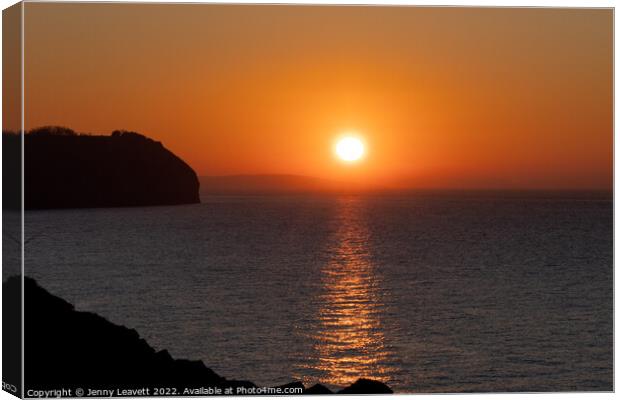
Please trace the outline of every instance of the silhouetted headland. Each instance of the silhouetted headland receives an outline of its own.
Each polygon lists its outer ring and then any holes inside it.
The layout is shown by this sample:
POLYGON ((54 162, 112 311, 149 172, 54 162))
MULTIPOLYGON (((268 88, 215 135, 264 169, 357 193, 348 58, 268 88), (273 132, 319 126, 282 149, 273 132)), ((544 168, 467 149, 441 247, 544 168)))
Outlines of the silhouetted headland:
MULTIPOLYGON (((199 180, 192 168, 160 143, 135 132, 115 131, 109 136, 79 134, 67 128, 55 127, 44 127, 31 130, 24 137, 25 209, 67 208, 114 207, 188 204, 199 202, 199 180)), ((8 148, 2 154, 10 157, 19 153, 20 141, 19 135, 3 132, 3 145, 8 148)), ((12 202, 19 202, 18 196, 12 202)), ((15 177, 20 175, 13 170, 15 177)))
MULTIPOLYGON (((175 359, 165 350, 156 351, 134 330, 113 323, 94 313, 76 311, 73 305, 51 294, 37 284, 35 280, 26 277, 24 282, 25 304, 24 336, 25 360, 25 390, 51 390, 59 388, 121 389, 134 390, 147 387, 154 388, 169 387, 176 388, 178 395, 205 395, 205 388, 233 389, 233 394, 239 394, 238 390, 256 388, 257 384, 247 381, 226 379, 204 365, 202 361, 175 359)), ((382 383, 366 379, 361 379, 338 393, 392 393, 391 389, 382 383)), ((21 278, 15 275, 3 283, 3 300, 6 304, 8 300, 20 297, 21 278)), ((334 392, 319 384, 306 389, 301 382, 294 382, 279 387, 293 387, 302 388, 304 394, 328 394, 334 392)), ((20 324, 20 313, 10 313, 5 323, 20 324)))

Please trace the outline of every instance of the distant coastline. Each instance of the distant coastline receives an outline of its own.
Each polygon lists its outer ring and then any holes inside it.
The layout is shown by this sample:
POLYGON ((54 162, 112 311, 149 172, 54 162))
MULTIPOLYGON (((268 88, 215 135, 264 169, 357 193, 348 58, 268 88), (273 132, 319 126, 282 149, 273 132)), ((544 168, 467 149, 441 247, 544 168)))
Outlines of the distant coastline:
POLYGON ((257 195, 271 196, 284 195, 328 195, 332 194, 371 195, 413 195, 423 197, 432 196, 470 197, 533 198, 563 198, 612 200, 614 191, 599 189, 571 189, 567 188, 547 189, 533 189, 529 188, 519 189, 485 188, 398 188, 371 186, 348 182, 344 182, 301 175, 285 174, 237 174, 235 175, 207 176, 199 176, 201 196, 234 196, 257 195))
POLYGON ((307 176, 288 174, 260 174, 254 175, 244 174, 236 175, 212 176, 200 176, 201 190, 201 195, 275 195, 298 194, 358 194, 378 190, 380 188, 374 188, 355 183, 344 182, 307 176))

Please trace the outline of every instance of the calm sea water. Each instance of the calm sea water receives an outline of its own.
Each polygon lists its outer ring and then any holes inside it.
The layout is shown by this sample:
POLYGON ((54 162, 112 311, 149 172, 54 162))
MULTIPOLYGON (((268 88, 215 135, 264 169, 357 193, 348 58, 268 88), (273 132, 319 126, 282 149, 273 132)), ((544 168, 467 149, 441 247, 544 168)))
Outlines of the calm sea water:
POLYGON ((361 376, 382 380, 399 392, 612 390, 613 261, 612 202, 595 197, 397 195, 393 196, 273 197, 206 197, 200 205, 165 207, 40 211, 26 213, 26 272, 55 294, 75 304, 78 309, 99 313, 113 322, 134 328, 154 347, 169 350, 174 357, 198 359, 227 378, 248 379, 260 385, 275 385, 297 380, 343 387, 361 376))

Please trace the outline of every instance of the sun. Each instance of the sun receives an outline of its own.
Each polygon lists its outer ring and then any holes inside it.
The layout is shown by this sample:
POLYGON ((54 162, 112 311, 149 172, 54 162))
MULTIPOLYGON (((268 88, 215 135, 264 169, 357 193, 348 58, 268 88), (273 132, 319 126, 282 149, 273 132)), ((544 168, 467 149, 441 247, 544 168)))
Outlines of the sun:
POLYGON ((346 162, 354 162, 360 160, 364 156, 365 152, 365 147, 363 142, 360 138, 353 136, 348 135, 341 138, 337 141, 334 149, 336 154, 338 158, 346 162))

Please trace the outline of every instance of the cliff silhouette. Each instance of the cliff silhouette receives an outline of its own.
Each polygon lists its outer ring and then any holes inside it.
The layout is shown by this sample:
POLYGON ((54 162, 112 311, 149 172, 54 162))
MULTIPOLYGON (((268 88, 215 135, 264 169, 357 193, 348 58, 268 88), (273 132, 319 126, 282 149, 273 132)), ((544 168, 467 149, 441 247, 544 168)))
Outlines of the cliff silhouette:
MULTIPOLYGON (((25 390, 52 390, 60 388, 108 389, 112 388, 130 390, 167 387, 176 388, 178 395, 205 395, 203 388, 233 388, 233 394, 245 394, 236 390, 258 388, 253 382, 226 379, 205 366, 202 361, 175 359, 165 350, 156 351, 134 330, 112 323, 93 313, 76 311, 72 305, 64 300, 51 294, 37 284, 36 280, 26 277, 24 281, 24 344, 25 390)), ((393 393, 384 383, 366 379, 360 379, 338 393, 393 393)), ((19 276, 13 276, 3 283, 3 302, 20 297, 21 289, 21 280, 19 276)), ((319 384, 306 389, 300 381, 283 385, 279 388, 295 387, 301 388, 305 394, 328 394, 332 391, 319 384)), ((20 324, 20 312, 8 313, 5 323, 20 324)))
MULTIPOLYGON (((199 203, 199 180, 191 167, 161 144, 135 132, 115 131, 109 136, 79 134, 67 128, 57 127, 44 127, 31 130, 24 137, 25 209, 144 206, 199 203)), ((8 154, 17 154, 20 143, 20 136, 6 132, 3 136, 3 146, 8 146, 8 154)))

